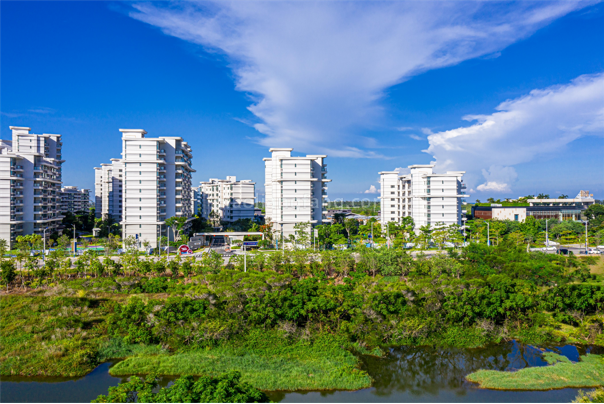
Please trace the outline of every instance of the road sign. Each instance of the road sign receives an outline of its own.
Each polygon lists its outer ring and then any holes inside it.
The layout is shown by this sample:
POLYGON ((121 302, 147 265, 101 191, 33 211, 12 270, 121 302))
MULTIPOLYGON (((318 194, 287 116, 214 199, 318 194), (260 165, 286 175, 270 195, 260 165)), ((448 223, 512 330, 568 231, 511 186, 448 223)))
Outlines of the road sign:
POLYGON ((244 241, 243 244, 245 246, 258 246, 258 241, 244 241))
POLYGON ((193 252, 189 246, 187 245, 181 245, 178 250, 179 250, 180 255, 184 255, 193 254, 193 252))

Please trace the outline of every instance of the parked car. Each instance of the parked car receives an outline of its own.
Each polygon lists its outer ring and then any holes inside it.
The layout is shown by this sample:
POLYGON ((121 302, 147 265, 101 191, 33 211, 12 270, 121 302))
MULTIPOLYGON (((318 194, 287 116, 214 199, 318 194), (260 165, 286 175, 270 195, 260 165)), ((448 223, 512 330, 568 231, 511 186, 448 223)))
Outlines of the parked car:
POLYGON ((602 253, 599 249, 595 248, 589 248, 588 250, 588 254, 600 254, 602 253))
POLYGON ((559 254, 568 255, 569 250, 566 248, 560 248, 559 250, 559 254))

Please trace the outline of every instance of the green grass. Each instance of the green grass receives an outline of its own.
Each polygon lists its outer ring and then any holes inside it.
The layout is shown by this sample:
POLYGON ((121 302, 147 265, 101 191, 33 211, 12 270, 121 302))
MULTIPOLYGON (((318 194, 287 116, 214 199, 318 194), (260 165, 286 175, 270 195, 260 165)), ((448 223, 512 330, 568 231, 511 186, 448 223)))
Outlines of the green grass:
POLYGON ((94 325, 102 320, 104 315, 103 310, 98 301, 76 298, 55 297, 3 296, 0 301, 0 375, 43 376, 82 376, 88 373, 97 365, 96 348, 101 341, 94 325))
POLYGON ((604 386, 604 357, 590 354, 581 357, 579 362, 575 363, 570 362, 567 358, 561 359, 559 355, 545 353, 544 358, 550 363, 555 363, 551 366, 526 368, 515 372, 484 370, 477 371, 465 377, 468 381, 477 383, 483 388, 502 390, 545 390, 567 388, 595 387, 604 386))
POLYGON ((156 373, 160 375, 203 375, 216 376, 234 370, 241 371, 242 380, 262 390, 313 390, 336 389, 354 390, 369 387, 372 381, 367 373, 358 368, 358 359, 351 353, 341 347, 341 342, 332 337, 326 336, 312 342, 304 340, 291 342, 273 333, 268 332, 252 335, 245 343, 209 349, 202 349, 168 355, 139 355, 127 358, 110 369, 110 373, 115 376, 156 373))

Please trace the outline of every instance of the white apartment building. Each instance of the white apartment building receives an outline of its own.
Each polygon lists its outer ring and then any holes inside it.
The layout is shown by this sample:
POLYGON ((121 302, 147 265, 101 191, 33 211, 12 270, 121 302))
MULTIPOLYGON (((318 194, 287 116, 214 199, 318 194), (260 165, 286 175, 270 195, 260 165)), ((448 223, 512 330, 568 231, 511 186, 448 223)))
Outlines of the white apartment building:
POLYGON ((250 180, 243 180, 237 181, 236 176, 227 176, 226 179, 210 179, 209 181, 200 183, 200 202, 202 215, 205 219, 209 219, 212 211, 216 214, 221 221, 229 222, 233 222, 240 219, 254 219, 255 183, 250 180))
MULTIPOLYGON (((181 137, 163 137, 151 138, 145 137, 146 131, 139 129, 119 129, 122 133, 122 159, 124 166, 122 230, 124 239, 134 235, 141 243, 148 241, 152 247, 157 247, 159 236, 168 234, 164 221, 171 216, 182 216, 188 219, 187 226, 182 231, 186 231, 193 219, 193 206, 191 181, 192 165, 192 149, 181 137)), ((170 240, 175 235, 170 235, 170 240)))
POLYGON ((11 126, 12 134, 12 140, 0 140, 0 239, 4 239, 12 247, 18 235, 42 234, 45 228, 47 237, 52 233, 59 230, 59 225, 63 217, 60 214, 60 196, 62 180, 62 176, 61 135, 53 134, 46 134, 38 135, 29 133, 32 128, 11 126))
POLYGON ((124 162, 120 159, 112 159, 110 164, 103 163, 100 167, 95 167, 95 217, 105 219, 111 218, 116 222, 120 222, 122 218, 123 207, 122 202, 123 192, 124 162))
POLYGON ((402 176, 398 171, 388 171, 380 172, 381 194, 381 223, 394 222, 400 223, 402 218, 409 216, 413 218, 416 230, 427 224, 434 225, 441 222, 447 225, 455 224, 462 225, 462 198, 469 196, 462 193, 465 188, 462 178, 465 171, 449 171, 444 174, 433 173, 434 165, 409 165, 410 173, 402 176))
POLYGON ((194 215, 200 215, 200 211, 202 208, 202 187, 201 185, 196 187, 192 187, 193 205, 193 209, 194 215))
POLYGON ((275 231, 282 234, 286 239, 291 235, 295 235, 294 225, 303 222, 309 222, 313 225, 322 224, 324 219, 323 207, 327 205, 327 182, 332 181, 326 178, 327 170, 324 161, 327 155, 308 155, 304 157, 291 157, 292 148, 271 148, 272 157, 263 159, 265 163, 265 199, 266 206, 265 221, 272 224, 275 231))
POLYGON ((90 205, 89 197, 90 199, 90 193, 88 189, 80 189, 76 186, 66 186, 61 189, 60 212, 63 213, 69 212, 74 214, 76 213, 83 212, 87 213, 90 205))

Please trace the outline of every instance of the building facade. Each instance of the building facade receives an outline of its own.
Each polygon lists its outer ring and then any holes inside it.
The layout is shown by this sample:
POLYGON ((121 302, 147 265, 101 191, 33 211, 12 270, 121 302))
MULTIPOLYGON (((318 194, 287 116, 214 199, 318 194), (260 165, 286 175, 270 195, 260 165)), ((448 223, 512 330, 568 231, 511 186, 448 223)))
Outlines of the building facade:
POLYGON ((147 132, 141 129, 119 129, 122 133, 122 160, 124 165, 122 231, 124 240, 129 236, 135 237, 143 246, 147 241, 151 247, 158 247, 158 236, 169 236, 171 241, 175 235, 169 235, 163 221, 173 216, 188 218, 187 223, 182 232, 186 232, 193 218, 193 196, 191 178, 191 173, 195 171, 192 167, 192 149, 181 137, 161 137, 153 138, 145 137, 147 132))
POLYGON ((61 201, 60 212, 65 213, 69 212, 73 214, 83 212, 87 213, 90 206, 90 191, 87 189, 80 189, 76 186, 66 186, 61 189, 61 201))
POLYGON ((582 220, 582 212, 595 202, 593 195, 586 191, 580 191, 578 195, 572 199, 528 199, 526 204, 510 204, 506 206, 502 206, 502 204, 493 203, 488 206, 477 206, 475 204, 472 208, 472 217, 485 220, 507 220, 524 222, 528 216, 537 219, 552 219, 562 221, 567 220, 571 220, 575 221, 582 220))
POLYGON ((124 162, 120 159, 111 159, 111 164, 101 164, 101 167, 95 167, 95 217, 105 219, 111 218, 116 222, 120 222, 122 219, 123 206, 122 202, 123 194, 124 162))
POLYGON ((292 148, 272 148, 268 150, 273 155, 269 158, 264 158, 265 166, 265 220, 267 224, 271 223, 275 232, 287 238, 291 235, 295 235, 294 226, 299 223, 310 222, 312 226, 322 224, 325 219, 323 210, 327 205, 327 183, 332 181, 326 178, 327 172, 325 161, 326 155, 308 155, 304 157, 291 157, 292 148))
POLYGON ((61 135, 55 134, 30 134, 30 127, 10 127, 13 139, 0 141, 0 239, 4 239, 12 248, 18 235, 38 234, 43 235, 45 228, 47 238, 52 232, 59 231, 62 218, 60 213, 62 176, 62 148, 61 135))
POLYGON ((255 187, 255 183, 250 180, 243 180, 237 181, 236 176, 227 176, 226 179, 211 179, 206 182, 201 182, 200 189, 199 201, 202 217, 208 220, 213 211, 215 220, 229 222, 233 222, 240 219, 254 219, 255 187))
POLYGON ((437 174, 433 172, 434 165, 410 165, 410 174, 402 175, 397 171, 390 171, 380 172, 381 196, 381 223, 395 222, 399 224, 404 216, 413 218, 416 230, 426 225, 446 224, 444 225, 462 224, 462 198, 469 196, 464 194, 465 187, 462 178, 465 171, 449 171, 443 174, 437 174))

